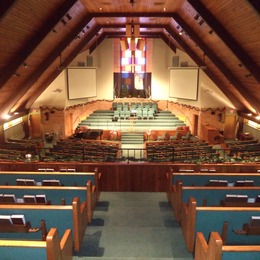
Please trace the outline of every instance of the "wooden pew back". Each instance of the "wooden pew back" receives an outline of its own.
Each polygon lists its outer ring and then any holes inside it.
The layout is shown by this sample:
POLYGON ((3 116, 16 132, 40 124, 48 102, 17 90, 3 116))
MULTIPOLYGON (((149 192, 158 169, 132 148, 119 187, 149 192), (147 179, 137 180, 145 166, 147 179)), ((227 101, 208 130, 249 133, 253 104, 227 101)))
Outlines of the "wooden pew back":
MULTIPOLYGON (((175 186, 173 184, 170 200, 172 206, 173 212, 178 222, 180 221, 181 209, 183 202, 188 202, 190 197, 194 197, 196 200, 197 206, 219 206, 222 200, 224 200, 226 195, 229 194, 246 195, 250 198, 255 199, 260 193, 260 186, 254 187, 221 187, 199 186, 183 186, 182 182, 178 181, 175 186)), ((251 206, 258 206, 253 204, 251 206)), ((247 207, 250 206, 248 203, 247 207)))
POLYGON ((259 243, 259 236, 241 236, 236 234, 233 230, 241 230, 244 224, 250 221, 251 216, 260 216, 260 208, 244 207, 196 207, 196 200, 191 197, 188 203, 189 204, 183 203, 181 214, 181 225, 184 237, 187 247, 188 251, 193 252, 195 243, 195 234, 198 232, 202 232, 207 238, 212 230, 221 233, 225 222, 229 223, 228 224, 227 239, 227 244, 231 243, 234 244, 244 244, 250 245, 259 243))
POLYGON ((57 228, 51 228, 47 236, 46 241, 18 240, 0 239, 0 243, 1 259, 17 259, 18 255, 20 260, 35 259, 60 260, 72 260, 72 235, 70 229, 65 230, 64 234, 60 240, 57 228))
MULTIPOLYGON (((91 181, 88 181, 85 187, 81 186, 77 187, 73 186, 74 187, 68 186, 59 186, 55 187, 49 186, 0 186, 1 192, 4 194, 14 194, 16 198, 23 198, 24 195, 45 195, 47 200, 52 205, 71 205, 75 197, 78 197, 83 203, 83 201, 87 202, 87 207, 88 223, 90 223, 92 218, 96 203, 96 195, 92 185, 91 181)), ((34 204, 37 206, 38 204, 34 204)))
POLYGON ((218 232, 211 232, 209 239, 209 242, 207 242, 202 232, 198 232, 196 235, 196 241, 194 259, 197 260, 206 260, 210 259, 219 260, 242 259, 258 260, 260 253, 260 245, 251 246, 245 245, 234 245, 224 246, 221 238, 218 232))
POLYGON ((0 215, 4 215, 23 214, 30 222, 33 227, 37 227, 42 219, 44 219, 46 224, 47 229, 52 227, 56 227, 59 231, 59 232, 64 233, 66 229, 71 229, 74 243, 74 250, 78 251, 84 236, 85 230, 87 226, 87 207, 86 202, 80 203, 79 198, 74 198, 72 205, 36 205, 0 205, 0 215))

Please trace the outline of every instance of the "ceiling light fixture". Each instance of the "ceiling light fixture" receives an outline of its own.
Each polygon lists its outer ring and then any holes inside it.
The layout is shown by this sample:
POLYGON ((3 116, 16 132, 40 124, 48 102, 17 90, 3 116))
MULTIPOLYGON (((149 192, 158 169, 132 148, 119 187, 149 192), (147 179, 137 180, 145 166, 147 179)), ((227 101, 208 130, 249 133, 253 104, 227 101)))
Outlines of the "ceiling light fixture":
POLYGON ((200 16, 199 14, 196 14, 194 17, 195 20, 198 20, 200 16))
POLYGON ((63 19, 62 18, 61 22, 64 26, 68 23, 63 19))
POLYGON ((198 24, 201 26, 205 21, 202 19, 201 20, 198 24))
POLYGON ((68 12, 66 15, 66 16, 68 19, 69 20, 73 19, 72 18, 68 12))
POLYGON ((5 119, 10 119, 11 117, 11 115, 7 114, 6 114, 2 116, 4 120, 5 119))

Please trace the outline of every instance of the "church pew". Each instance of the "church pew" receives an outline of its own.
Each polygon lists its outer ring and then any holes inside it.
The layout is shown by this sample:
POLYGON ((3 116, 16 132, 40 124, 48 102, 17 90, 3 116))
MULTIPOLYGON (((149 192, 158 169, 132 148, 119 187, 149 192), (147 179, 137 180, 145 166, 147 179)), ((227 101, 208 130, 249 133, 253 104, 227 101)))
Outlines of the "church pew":
POLYGON ((4 238, 6 239, 0 239, 0 245, 1 259, 17 259, 22 260, 33 259, 46 260, 44 259, 51 260, 72 260, 72 235, 70 229, 66 229, 61 239, 60 240, 57 228, 51 228, 48 233, 45 241, 29 240, 15 240, 4 238))
POLYGON ((210 165, 205 168, 205 167, 196 170, 200 170, 200 172, 195 172, 195 168, 192 164, 191 166, 183 167, 179 168, 179 172, 173 172, 171 168, 170 171, 166 173, 167 183, 166 191, 167 195, 168 201, 171 202, 172 194, 174 185, 176 185, 177 181, 181 181, 184 186, 205 186, 209 184, 210 180, 223 180, 227 181, 227 186, 232 186, 237 181, 254 180, 254 186, 260 186, 260 175, 257 173, 249 173, 243 172, 239 173, 233 172, 222 172, 224 173, 219 172, 215 169, 216 165, 210 165))
MULTIPOLYGON (((87 201, 87 213, 88 223, 90 223, 94 212, 95 207, 97 202, 95 196, 95 192, 93 189, 91 181, 88 181, 85 187, 81 186, 80 187, 76 186, 56 186, 58 187, 47 186, 0 186, 1 193, 6 194, 12 194, 16 196, 17 202, 13 202, 21 204, 20 199, 18 202, 18 198, 23 198, 24 195, 45 195, 48 204, 48 200, 50 205, 59 205, 63 204, 66 205, 70 205, 75 197, 79 197, 80 201, 87 201)), ((40 205, 36 203, 35 206, 40 205)), ((25 203, 27 202, 22 202, 25 203)))
POLYGON ((195 244, 195 236, 197 232, 202 232, 206 238, 208 237, 211 231, 216 231, 220 233, 222 232, 225 222, 228 223, 228 229, 226 235, 227 240, 227 244, 243 244, 248 245, 259 244, 259 236, 245 236, 239 235, 232 231, 237 230, 242 228, 244 224, 248 222, 252 216, 260 216, 260 208, 248 207, 197 207, 195 198, 190 198, 188 203, 183 203, 181 213, 181 226, 187 248, 189 252, 193 252, 195 244))
POLYGON ((92 183, 93 189, 95 192, 95 198, 97 202, 100 195, 99 184, 101 176, 97 169, 93 172, 50 172, 40 171, 36 172, 10 171, 0 171, 0 185, 17 185, 17 179, 30 179, 36 181, 35 185, 42 185, 44 180, 55 180, 59 181, 62 186, 80 186, 84 187, 89 179, 92 183))
MULTIPOLYGON (((227 194, 248 195, 248 198, 256 198, 260 193, 260 186, 248 187, 240 187, 232 186, 222 187, 200 186, 184 186, 181 181, 177 181, 177 183, 172 186, 171 196, 168 201, 171 203, 173 211, 175 217, 178 222, 180 221, 182 202, 188 202, 190 197, 196 198, 197 206, 219 206, 221 202, 227 194)), ((256 204, 250 206, 260 206, 260 203, 256 204)), ((242 206, 247 206, 246 204, 242 206)))
POLYGON ((218 232, 211 232, 208 243, 202 232, 198 232, 196 235, 195 251, 194 258, 196 260, 206 260, 210 259, 219 260, 235 260, 240 259, 247 260, 245 259, 252 260, 258 260, 260 253, 260 245, 224 245, 221 237, 218 232))
POLYGON ((230 186, 239 180, 253 180, 254 182, 254 186, 260 186, 260 175, 257 173, 218 173, 212 172, 206 173, 202 172, 198 173, 194 172, 175 172, 171 174, 170 173, 168 178, 169 184, 170 185, 176 184, 178 180, 182 181, 183 185, 188 186, 203 186, 208 185, 210 180, 225 180, 227 181, 229 186, 230 186))
POLYGON ((27 218, 25 219, 30 219, 30 224, 34 227, 38 225, 42 219, 45 221, 47 229, 51 227, 58 228, 59 232, 64 233, 66 229, 71 229, 72 233, 74 249, 75 251, 79 251, 81 243, 83 239, 87 225, 87 207, 86 202, 80 203, 79 197, 74 199, 71 205, 41 205, 37 206, 33 205, 0 205, 0 215, 5 215, 22 214, 27 218))

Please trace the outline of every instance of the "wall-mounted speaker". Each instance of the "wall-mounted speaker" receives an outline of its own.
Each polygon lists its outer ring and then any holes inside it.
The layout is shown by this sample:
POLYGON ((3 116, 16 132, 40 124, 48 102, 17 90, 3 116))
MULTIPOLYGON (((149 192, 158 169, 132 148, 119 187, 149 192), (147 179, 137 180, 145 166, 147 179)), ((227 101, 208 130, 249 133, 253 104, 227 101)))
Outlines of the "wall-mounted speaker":
POLYGON ((179 67, 179 56, 173 56, 172 59, 172 67, 179 67))
POLYGON ((86 58, 86 66, 89 67, 93 67, 93 56, 89 56, 89 54, 86 58))
POLYGON ((180 67, 188 67, 188 61, 183 61, 180 63, 180 67))

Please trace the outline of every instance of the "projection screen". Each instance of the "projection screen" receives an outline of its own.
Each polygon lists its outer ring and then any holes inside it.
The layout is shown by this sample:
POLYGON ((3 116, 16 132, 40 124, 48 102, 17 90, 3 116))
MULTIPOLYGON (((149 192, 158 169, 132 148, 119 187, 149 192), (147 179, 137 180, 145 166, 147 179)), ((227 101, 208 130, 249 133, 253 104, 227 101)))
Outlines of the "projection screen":
POLYGON ((67 68, 66 70, 67 82, 68 95, 68 99, 79 99, 91 97, 95 97, 96 95, 96 68, 82 68, 79 67, 75 68, 67 68))
POLYGON ((197 100, 198 96, 199 73, 199 68, 192 68, 186 67, 184 68, 170 68, 169 71, 170 75, 169 84, 169 97, 182 99, 193 100, 197 100))

